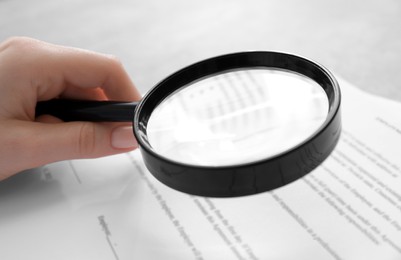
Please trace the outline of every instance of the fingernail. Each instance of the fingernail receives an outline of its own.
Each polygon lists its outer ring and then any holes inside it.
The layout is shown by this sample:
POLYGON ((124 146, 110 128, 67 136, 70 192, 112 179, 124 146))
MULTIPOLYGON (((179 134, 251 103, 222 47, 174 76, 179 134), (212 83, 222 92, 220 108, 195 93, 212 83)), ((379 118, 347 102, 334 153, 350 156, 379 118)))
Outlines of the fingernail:
POLYGON ((132 126, 121 126, 123 127, 118 127, 113 130, 111 138, 111 144, 113 148, 122 149, 133 148, 137 148, 138 144, 134 136, 132 126))

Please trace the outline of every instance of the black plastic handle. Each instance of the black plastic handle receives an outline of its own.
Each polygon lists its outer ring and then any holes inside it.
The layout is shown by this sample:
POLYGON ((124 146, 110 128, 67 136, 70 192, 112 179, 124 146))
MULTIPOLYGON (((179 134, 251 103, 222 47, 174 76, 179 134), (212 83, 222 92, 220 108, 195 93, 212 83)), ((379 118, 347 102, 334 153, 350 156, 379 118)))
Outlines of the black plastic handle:
POLYGON ((53 100, 37 102, 35 117, 47 114, 57 117, 64 121, 81 121, 104 122, 132 122, 134 116, 134 112, 138 102, 105 101, 76 100, 60 99, 53 99, 53 100))

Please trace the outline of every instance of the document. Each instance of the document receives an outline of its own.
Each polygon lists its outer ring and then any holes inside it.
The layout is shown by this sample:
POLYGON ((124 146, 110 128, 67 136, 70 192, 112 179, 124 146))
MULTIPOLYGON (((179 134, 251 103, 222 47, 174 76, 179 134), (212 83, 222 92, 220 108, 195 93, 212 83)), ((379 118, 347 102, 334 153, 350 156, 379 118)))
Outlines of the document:
POLYGON ((9 260, 32 259, 90 259, 105 260, 160 259, 211 260, 215 259, 254 260, 317 259, 321 260, 370 259, 392 260, 401 258, 401 104, 363 92, 340 78, 339 82, 342 92, 342 107, 343 129, 338 145, 328 159, 307 176, 282 188, 256 195, 236 198, 211 198, 188 195, 171 189, 158 182, 147 170, 138 151, 98 159, 65 161, 52 164, 17 175, 0 183, 0 259, 9 260))

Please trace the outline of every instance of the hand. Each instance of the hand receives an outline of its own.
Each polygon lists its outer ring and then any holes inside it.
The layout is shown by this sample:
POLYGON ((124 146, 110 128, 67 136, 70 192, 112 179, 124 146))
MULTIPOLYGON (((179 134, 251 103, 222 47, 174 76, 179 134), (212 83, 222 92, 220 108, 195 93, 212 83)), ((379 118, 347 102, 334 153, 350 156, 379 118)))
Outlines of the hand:
POLYGON ((57 118, 47 115, 35 118, 35 107, 37 102, 54 98, 65 98, 107 100, 134 101, 139 100, 140 96, 120 62, 110 56, 73 48, 59 46, 28 38, 14 37, 0 44, 0 181, 18 172, 56 161, 80 158, 93 158, 130 151, 136 148, 137 144, 130 125, 122 123, 63 122, 57 118))

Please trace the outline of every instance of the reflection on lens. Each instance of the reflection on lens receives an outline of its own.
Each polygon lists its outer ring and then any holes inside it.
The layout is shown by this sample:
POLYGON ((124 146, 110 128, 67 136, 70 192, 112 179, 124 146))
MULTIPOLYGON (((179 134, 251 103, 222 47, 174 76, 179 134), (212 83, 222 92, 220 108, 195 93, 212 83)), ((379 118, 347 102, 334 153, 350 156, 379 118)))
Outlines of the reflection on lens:
POLYGON ((241 164, 268 158, 281 153, 303 142, 322 125, 328 114, 328 99, 322 87, 312 80, 304 76, 294 73, 281 70, 267 69, 247 69, 245 70, 227 72, 203 79, 187 86, 174 93, 167 98, 155 109, 150 118, 147 127, 147 132, 149 143, 157 153, 172 160, 188 164, 207 166, 224 166, 241 164))

